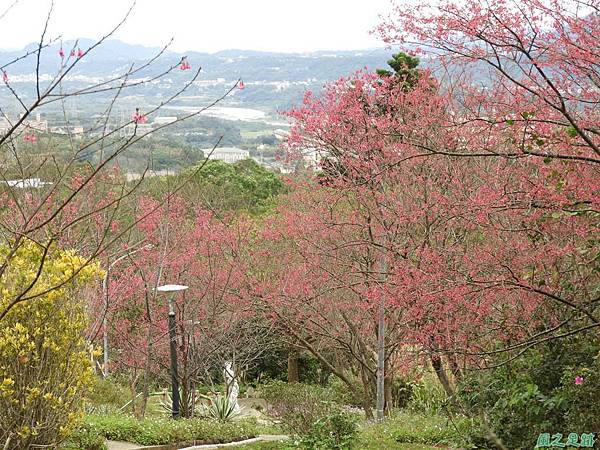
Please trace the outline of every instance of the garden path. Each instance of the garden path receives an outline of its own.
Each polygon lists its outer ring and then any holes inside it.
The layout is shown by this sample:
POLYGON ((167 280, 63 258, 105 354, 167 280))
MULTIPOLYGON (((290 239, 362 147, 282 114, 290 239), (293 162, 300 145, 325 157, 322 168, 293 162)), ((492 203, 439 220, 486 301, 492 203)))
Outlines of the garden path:
POLYGON ((135 450, 140 449, 146 447, 140 447, 140 445, 127 442, 117 441, 110 441, 110 440, 106 442, 107 448, 109 450, 135 450))
MULTIPOLYGON (((289 436, 283 435, 261 435, 254 438, 241 441, 224 444, 217 444, 199 445, 185 448, 181 450, 208 450, 226 448, 239 446, 261 441, 279 441, 289 439, 289 436)), ((107 441, 107 450, 131 450, 154 449, 168 447, 166 446, 140 446, 137 444, 119 441, 107 441)))

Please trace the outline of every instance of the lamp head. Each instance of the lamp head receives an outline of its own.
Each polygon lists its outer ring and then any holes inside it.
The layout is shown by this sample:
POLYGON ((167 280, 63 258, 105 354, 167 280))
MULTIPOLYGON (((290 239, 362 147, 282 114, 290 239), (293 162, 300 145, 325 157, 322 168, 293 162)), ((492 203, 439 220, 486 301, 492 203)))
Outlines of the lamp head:
POLYGON ((168 285, 163 285, 156 288, 157 292, 174 292, 187 290, 190 287, 185 285, 170 284, 166 284, 168 285))

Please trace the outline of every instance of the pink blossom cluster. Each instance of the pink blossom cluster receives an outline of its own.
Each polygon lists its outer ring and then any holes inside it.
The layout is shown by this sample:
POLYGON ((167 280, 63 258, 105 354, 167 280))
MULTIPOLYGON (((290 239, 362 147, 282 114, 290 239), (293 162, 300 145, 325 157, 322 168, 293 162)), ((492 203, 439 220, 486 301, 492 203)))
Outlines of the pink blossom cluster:
POLYGON ((136 108, 136 111, 133 116, 132 119, 136 124, 143 124, 147 123, 147 117, 139 112, 139 108, 136 108))
POLYGON ((190 70, 191 68, 191 66, 187 59, 187 57, 183 57, 179 66, 180 70, 190 70))

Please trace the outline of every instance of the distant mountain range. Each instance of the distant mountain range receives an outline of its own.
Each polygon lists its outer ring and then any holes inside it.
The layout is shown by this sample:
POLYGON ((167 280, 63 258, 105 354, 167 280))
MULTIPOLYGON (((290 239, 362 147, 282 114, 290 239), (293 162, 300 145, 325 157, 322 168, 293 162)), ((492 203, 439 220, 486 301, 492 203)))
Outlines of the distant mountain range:
MULTIPOLYGON (((242 50, 226 50, 215 53, 189 52, 184 54, 166 50, 153 64, 151 68, 136 74, 136 78, 152 76, 179 62, 182 56, 187 56, 192 68, 202 67, 200 83, 185 95, 208 100, 221 92, 241 77, 248 88, 236 95, 233 104, 249 108, 255 108, 269 111, 288 108, 291 104, 298 103, 307 89, 318 90, 327 82, 366 67, 370 70, 385 67, 393 51, 379 48, 365 51, 324 51, 302 54, 265 52, 242 50)), ((162 49, 129 44, 116 40, 108 40, 85 56, 69 75, 68 82, 78 87, 94 81, 104 80, 126 70, 132 64, 139 66, 145 61, 156 56, 162 49)), ((132 93, 149 104, 168 95, 189 78, 191 71, 176 70, 168 76, 163 85, 137 89, 132 93)), ((35 66, 36 61, 35 54, 6 68, 12 83, 20 83, 26 97, 33 94, 35 66)), ((59 44, 55 44, 43 50, 40 60, 40 72, 48 80, 60 67, 59 44)), ((37 48, 36 44, 31 44, 21 51, 0 51, 0 67, 21 56, 27 51, 33 51, 37 48)), ((72 41, 63 42, 62 46, 67 57, 73 47, 86 51, 95 41, 82 39, 76 43, 72 41)), ((10 92, 4 87, 0 87, 0 99, 6 99, 10 92)))

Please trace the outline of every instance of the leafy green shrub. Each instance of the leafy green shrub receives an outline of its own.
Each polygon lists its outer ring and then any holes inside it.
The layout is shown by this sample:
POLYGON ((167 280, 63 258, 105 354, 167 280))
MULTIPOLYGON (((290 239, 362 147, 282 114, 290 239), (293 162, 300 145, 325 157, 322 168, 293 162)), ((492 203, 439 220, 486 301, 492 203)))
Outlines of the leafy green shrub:
MULTIPOLYGON (((536 444, 531 442, 538 434, 547 430, 561 430, 561 419, 560 402, 549 393, 543 392, 531 377, 530 373, 524 371, 517 373, 507 369, 481 374, 464 381, 466 385, 461 388, 460 397, 468 403, 468 408, 475 413, 485 411, 490 421, 490 425, 505 445, 512 449, 530 449, 536 444)), ((473 435, 473 441, 478 438, 473 435)))
POLYGON ((447 396, 442 386, 434 374, 428 373, 423 376, 417 381, 412 383, 410 390, 410 400, 407 404, 407 408, 420 413, 426 412, 439 415, 447 404, 447 396))
POLYGON ((564 370, 561 382, 562 386, 558 392, 568 405, 566 408, 565 419, 565 430, 572 430, 579 433, 590 432, 600 429, 600 355, 596 355, 592 360, 588 367, 583 366, 569 367, 564 370))
POLYGON ((339 411, 335 411, 314 423, 309 433, 301 439, 302 446, 312 450, 343 450, 353 448, 358 432, 356 419, 348 413, 339 411))
POLYGON ((91 390, 87 398, 88 402, 87 411, 90 412, 103 413, 116 411, 124 405, 130 397, 130 393, 127 388, 126 388, 110 377, 106 379, 96 377, 91 390))
POLYGON ((357 380, 356 379, 354 384, 358 392, 357 393, 349 389, 347 385, 337 377, 330 377, 328 384, 328 386, 331 390, 334 396, 335 401, 340 404, 359 407, 363 406, 362 398, 364 394, 364 385, 357 380))
POLYGON ((288 383, 276 381, 262 387, 263 398, 267 401, 269 414, 282 421, 283 425, 292 433, 302 436, 309 435, 315 423, 331 414, 340 408, 334 401, 335 395, 331 390, 315 385, 307 385, 300 383, 288 383))
POLYGON ((600 384, 598 354, 598 342, 595 336, 580 334, 554 341, 549 341, 530 350, 526 356, 492 370, 475 373, 463 380, 458 392, 458 397, 468 410, 476 415, 485 412, 491 428, 508 448, 516 450, 533 448, 540 432, 561 433, 566 436, 571 432, 583 433, 597 430, 600 425, 600 384), (582 384, 575 384, 575 376, 583 376, 582 384))
POLYGON ((434 414, 421 414, 405 410, 401 411, 396 410, 388 419, 380 423, 366 424, 360 428, 360 433, 356 441, 357 448, 363 450, 397 449, 424 450, 433 448, 470 449, 475 448, 463 437, 472 433, 470 428, 474 426, 473 422, 469 419, 459 415, 450 418, 434 414))
POLYGON ((394 377, 392 385, 392 394, 393 406, 397 408, 404 408, 408 406, 419 383, 406 377, 394 377))
POLYGON ((116 414, 111 415, 89 415, 86 423, 99 434, 110 440, 122 440, 137 443, 143 445, 159 445, 179 442, 214 443, 222 443, 246 439, 258 435, 258 428, 256 422, 248 419, 225 423, 204 419, 187 419, 175 420, 160 418, 138 420, 131 416, 116 414))
POLYGON ((309 354, 302 354, 298 357, 299 381, 306 384, 318 384, 324 386, 332 378, 338 378, 331 376, 331 372, 324 368, 317 358, 309 354))
POLYGON ((106 450, 105 439, 99 432, 89 425, 83 425, 74 431, 71 435, 61 446, 61 450, 106 450))

